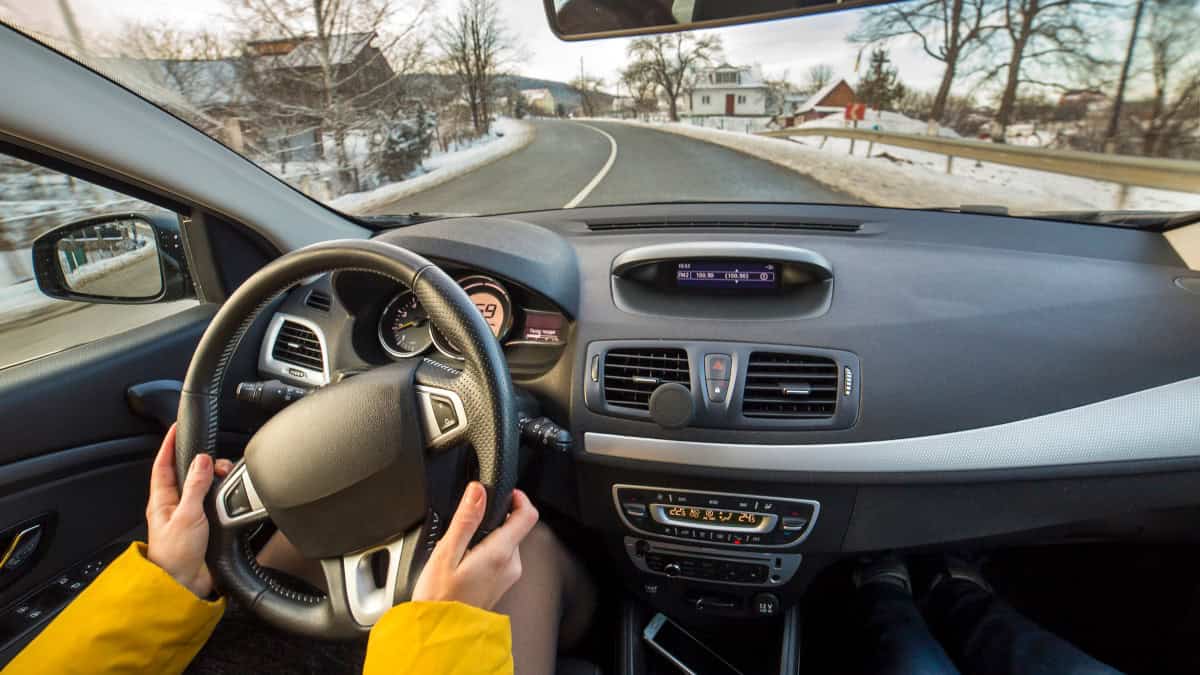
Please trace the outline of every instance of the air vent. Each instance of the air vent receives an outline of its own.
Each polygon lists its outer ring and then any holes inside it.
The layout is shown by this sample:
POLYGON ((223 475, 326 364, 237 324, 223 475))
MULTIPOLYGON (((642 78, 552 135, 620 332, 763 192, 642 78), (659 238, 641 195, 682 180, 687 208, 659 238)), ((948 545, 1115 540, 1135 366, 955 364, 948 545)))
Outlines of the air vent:
POLYGON ((324 356, 321 344, 315 332, 311 329, 295 321, 285 320, 281 325, 272 350, 272 357, 277 361, 305 368, 317 372, 324 372, 324 356))
POLYGON ((323 291, 313 289, 306 299, 306 305, 319 311, 328 312, 331 306, 331 299, 329 294, 323 291))
POLYGON ((748 219, 667 218, 658 220, 640 219, 587 220, 587 227, 593 231, 605 231, 656 228, 730 228, 753 229, 782 229, 849 233, 858 232, 861 228, 861 223, 847 220, 820 220, 748 219))
POLYGON ((659 385, 669 382, 678 382, 686 386, 690 384, 688 355, 683 349, 671 348, 621 348, 608 351, 604 358, 603 388, 605 400, 609 405, 648 411, 650 395, 659 385))
POLYGON ((743 394, 742 412, 745 417, 792 419, 826 419, 834 416, 838 398, 838 367, 835 361, 826 357, 797 354, 754 352, 749 359, 743 394))

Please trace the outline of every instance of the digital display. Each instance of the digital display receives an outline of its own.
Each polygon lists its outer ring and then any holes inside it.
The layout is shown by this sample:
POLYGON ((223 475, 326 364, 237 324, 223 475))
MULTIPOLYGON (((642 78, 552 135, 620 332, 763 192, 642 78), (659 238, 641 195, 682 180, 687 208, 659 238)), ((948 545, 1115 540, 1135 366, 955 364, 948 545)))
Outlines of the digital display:
POLYGON ((768 515, 742 511, 673 505, 663 505, 667 516, 676 521, 684 521, 692 523, 716 525, 728 527, 753 529, 765 525, 768 519, 768 515))
POLYGON ((676 263, 675 277, 677 286, 683 288, 736 289, 764 289, 773 290, 779 287, 778 265, 771 263, 765 263, 730 261, 693 261, 676 263))
POLYGON ((497 293, 484 287, 471 293, 470 298, 489 326, 496 337, 500 337, 506 318, 506 310, 502 300, 497 293))
POLYGON ((562 343, 563 316, 555 313, 526 310, 523 340, 531 342, 554 343, 562 343))

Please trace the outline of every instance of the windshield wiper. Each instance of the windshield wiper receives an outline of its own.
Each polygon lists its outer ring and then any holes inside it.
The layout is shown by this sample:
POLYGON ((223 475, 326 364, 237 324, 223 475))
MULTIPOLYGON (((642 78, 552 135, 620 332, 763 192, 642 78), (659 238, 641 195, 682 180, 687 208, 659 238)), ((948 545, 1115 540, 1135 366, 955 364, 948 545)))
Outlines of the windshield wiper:
POLYGON ((1163 211, 1141 210, 1085 210, 1081 211, 1041 212, 1031 215, 1032 217, 1072 221, 1150 231, 1164 231, 1193 223, 1200 222, 1200 211, 1163 211))
POLYGON ((1149 231, 1164 231, 1198 222, 1200 222, 1200 211, 1109 210, 1050 211, 1023 213, 1013 213, 1004 205, 971 205, 966 204, 955 207, 940 207, 928 210, 960 213, 1022 217, 1036 219, 1058 220, 1149 231))
POLYGON ((355 220, 373 229, 387 229, 407 226, 430 221, 451 217, 450 215, 413 212, 408 214, 386 215, 354 216, 355 220))

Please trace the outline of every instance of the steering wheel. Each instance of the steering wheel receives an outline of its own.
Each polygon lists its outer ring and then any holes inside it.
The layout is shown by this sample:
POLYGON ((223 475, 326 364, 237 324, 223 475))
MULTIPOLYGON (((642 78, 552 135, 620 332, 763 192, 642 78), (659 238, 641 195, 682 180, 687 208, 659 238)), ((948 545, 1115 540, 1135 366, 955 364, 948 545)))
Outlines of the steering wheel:
POLYGON ((411 289, 436 328, 461 350, 465 360, 461 371, 430 360, 412 359, 373 369, 326 386, 301 398, 269 419, 249 441, 243 460, 208 493, 205 506, 211 530, 206 560, 218 588, 273 625, 295 633, 323 639, 361 637, 392 605, 406 601, 430 550, 445 526, 430 504, 456 502, 448 493, 465 484, 470 470, 468 462, 450 462, 450 477, 432 474, 446 448, 470 444, 489 500, 479 537, 504 522, 517 476, 518 436, 516 398, 501 347, 472 301, 451 277, 423 257, 399 247, 375 241, 343 240, 313 245, 282 256, 251 276, 225 301, 200 340, 187 373, 179 408, 175 459, 180 485, 195 454, 216 450, 221 395, 227 369, 247 330, 273 300, 301 281, 321 273, 352 270, 382 274, 411 289), (251 530, 269 517, 305 558, 320 560, 328 588, 327 595, 297 591, 257 564, 248 540, 251 530), (446 432, 433 412, 433 403, 452 406, 460 420, 446 432))

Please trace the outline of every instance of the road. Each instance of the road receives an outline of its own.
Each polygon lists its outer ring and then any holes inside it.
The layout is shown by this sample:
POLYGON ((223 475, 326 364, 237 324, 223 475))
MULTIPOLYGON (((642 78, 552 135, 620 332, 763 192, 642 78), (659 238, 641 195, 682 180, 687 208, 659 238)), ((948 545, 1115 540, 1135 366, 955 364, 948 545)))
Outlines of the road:
POLYGON ((117 297, 154 297, 162 291, 162 281, 159 256, 151 254, 136 260, 131 264, 79 285, 73 289, 77 292, 95 295, 105 295, 117 297))
POLYGON ((533 120, 537 135, 531 144, 511 155, 457 179, 378 208, 375 213, 390 214, 410 213, 475 214, 525 210, 673 200, 830 202, 857 203, 854 199, 787 169, 716 145, 657 130, 611 122, 551 120, 533 120))

